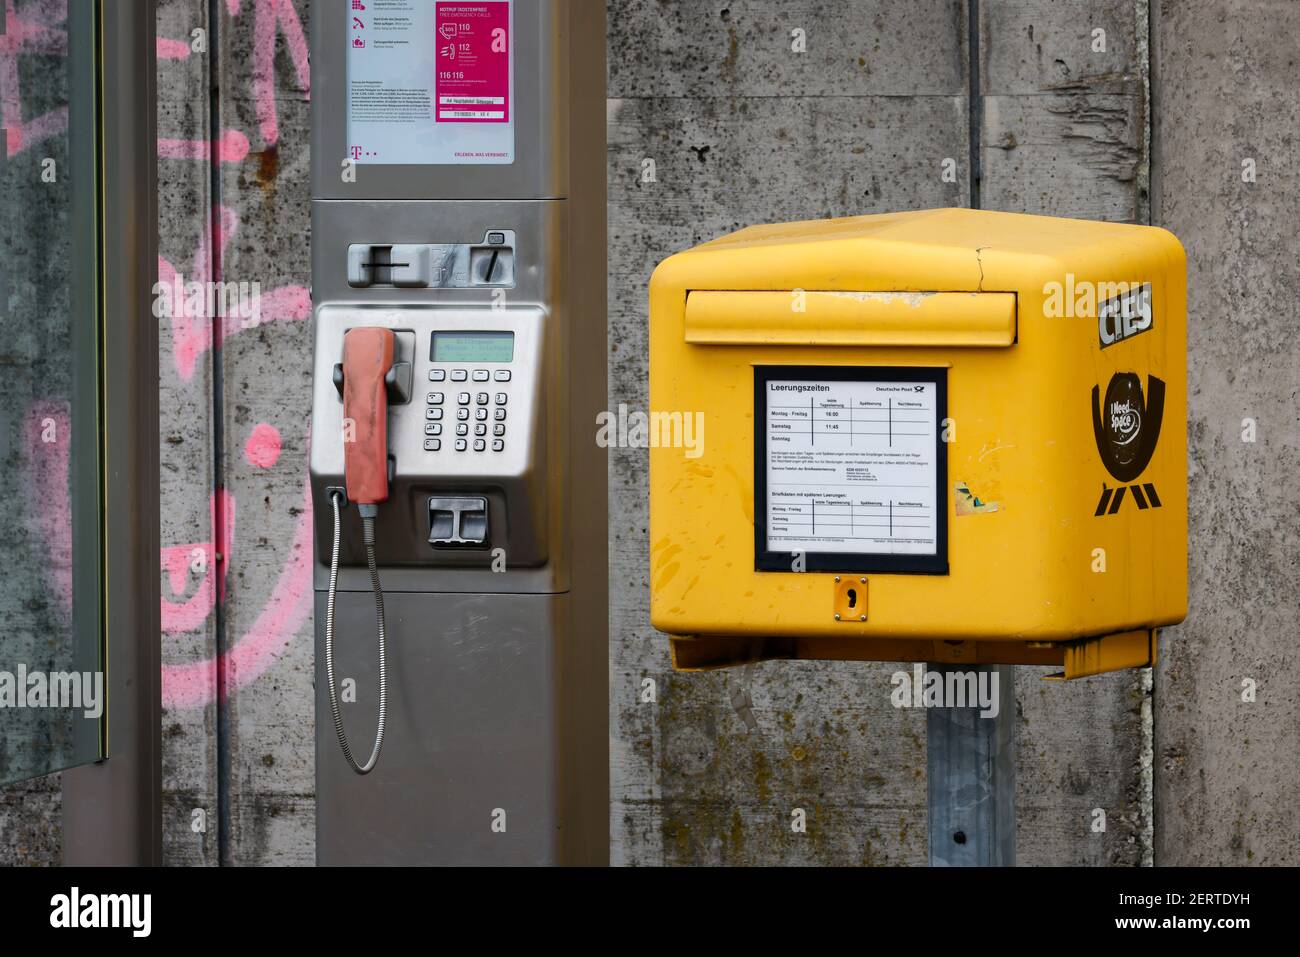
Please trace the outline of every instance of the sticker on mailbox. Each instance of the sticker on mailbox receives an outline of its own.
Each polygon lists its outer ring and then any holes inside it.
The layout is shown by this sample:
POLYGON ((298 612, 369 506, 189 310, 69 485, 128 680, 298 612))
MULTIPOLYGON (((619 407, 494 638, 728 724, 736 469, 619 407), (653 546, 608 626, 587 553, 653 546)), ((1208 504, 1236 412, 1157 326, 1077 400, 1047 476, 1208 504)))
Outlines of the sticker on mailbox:
POLYGON ((762 570, 864 571, 947 574, 946 449, 940 434, 946 406, 946 370, 903 367, 770 367, 755 367, 756 567, 762 570))

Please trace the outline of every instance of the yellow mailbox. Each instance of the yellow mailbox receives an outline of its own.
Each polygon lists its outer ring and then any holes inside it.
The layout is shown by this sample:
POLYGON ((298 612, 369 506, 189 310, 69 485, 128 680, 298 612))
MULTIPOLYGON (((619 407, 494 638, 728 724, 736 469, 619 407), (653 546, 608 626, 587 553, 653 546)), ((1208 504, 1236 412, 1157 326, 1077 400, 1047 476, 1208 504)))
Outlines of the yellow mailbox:
POLYGON ((650 567, 652 623, 671 638, 674 668, 692 670, 787 658, 1063 665, 1066 679, 1155 662, 1157 628, 1181 621, 1186 612, 1186 315, 1184 251, 1172 233, 1156 228, 958 209, 751 227, 672 256, 657 266, 650 285, 650 567))

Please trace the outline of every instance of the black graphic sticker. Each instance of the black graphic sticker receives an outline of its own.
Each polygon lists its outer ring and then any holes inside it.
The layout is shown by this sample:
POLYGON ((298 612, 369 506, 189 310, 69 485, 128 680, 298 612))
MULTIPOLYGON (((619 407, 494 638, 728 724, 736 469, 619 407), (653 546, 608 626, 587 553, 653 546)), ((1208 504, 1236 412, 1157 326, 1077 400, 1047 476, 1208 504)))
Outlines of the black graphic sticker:
POLYGON ((1139 286, 1135 285, 1119 295, 1100 303, 1098 309, 1098 328, 1100 348, 1104 349, 1115 344, 1132 338, 1153 328, 1152 296, 1150 283, 1146 283, 1139 286))
POLYGON ((1100 389, 1095 385, 1092 391, 1093 422, 1098 451, 1108 471, 1119 481, 1128 482, 1140 475, 1150 461, 1158 440, 1163 412, 1165 389, 1163 381, 1153 376, 1148 377, 1148 395, 1144 401, 1140 377, 1134 373, 1116 373, 1110 380, 1103 405, 1098 402, 1100 389))
MULTIPOLYGON (((1159 438, 1164 406, 1165 384, 1158 377, 1148 376, 1147 393, 1144 397, 1140 376, 1134 373, 1122 372, 1112 376, 1102 401, 1099 386, 1093 386, 1091 400, 1095 438, 1099 454, 1108 472, 1121 483, 1129 483, 1138 477, 1150 462, 1159 438)), ((1095 515, 1115 514, 1124 500, 1124 487, 1115 490, 1104 487, 1095 515)), ((1133 498, 1139 509, 1160 508, 1160 500, 1152 483, 1133 487, 1133 498)))

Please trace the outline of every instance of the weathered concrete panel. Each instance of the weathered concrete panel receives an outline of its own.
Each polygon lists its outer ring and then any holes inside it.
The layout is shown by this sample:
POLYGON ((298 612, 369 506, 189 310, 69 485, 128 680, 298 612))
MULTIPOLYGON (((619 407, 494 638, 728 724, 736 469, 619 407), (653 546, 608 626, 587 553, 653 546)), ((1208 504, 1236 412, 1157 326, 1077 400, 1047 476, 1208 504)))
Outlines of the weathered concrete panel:
POLYGON ((1066 95, 1020 96, 987 96, 984 100, 984 208, 1048 215, 1126 222, 1138 220, 1140 177, 1145 175, 1144 124, 1142 99, 1131 96, 1075 93, 1066 95))
MULTIPOLYGON (((214 611, 220 567, 213 535, 212 482, 213 474, 211 322, 204 313, 193 313, 183 301, 160 320, 160 481, 162 630, 164 675, 163 744, 163 822, 164 862, 177 865, 216 864, 217 775, 214 611), (207 818, 208 830, 194 830, 196 810, 207 818)), ((195 30, 206 30, 206 0, 164 0, 158 5, 158 135, 162 144, 158 165, 160 282, 206 282, 212 278, 207 252, 211 234, 209 112, 210 58, 195 30)))
POLYGON ((260 315, 226 323, 222 350, 224 458, 222 476, 233 506, 225 612, 227 715, 229 750, 230 863, 242 864, 309 864, 314 862, 314 723, 310 504, 306 487, 311 375, 310 298, 309 74, 305 1, 246 0, 233 11, 223 8, 219 58, 222 126, 244 132, 251 148, 244 162, 223 166, 221 202, 230 223, 221 269, 226 282, 260 282, 260 315))
POLYGON ((0 787, 0 866, 59 866, 62 860, 62 797, 61 774, 47 776, 0 787))
POLYGON ((980 5, 981 85, 985 106, 981 153, 984 170, 982 204, 985 208, 1116 221, 1145 221, 1147 205, 1146 114, 1146 0, 986 0, 980 5))
MULTIPOLYGON (((966 179, 942 181, 943 159, 950 156, 964 169, 968 136, 960 66, 964 23, 950 4, 796 4, 794 9, 758 4, 614 4, 609 5, 610 405, 645 410, 647 401, 647 283, 655 264, 673 252, 745 225, 964 203, 966 179), (906 68, 907 51, 922 41, 938 52, 930 69, 906 68), (791 53, 789 30, 804 28, 811 53, 791 53), (856 65, 859 56, 875 64, 901 58, 887 74, 856 65), (937 95, 875 96, 868 92, 941 92, 937 95)), ((891 707, 888 664, 810 662, 761 664, 747 681, 744 672, 678 675, 671 672, 666 639, 649 627, 646 450, 610 449, 612 862, 619 864, 923 863, 925 859, 924 715, 891 707), (729 703, 743 683, 752 699, 752 731, 729 703), (656 680, 657 703, 640 703, 643 679, 656 680), (795 807, 807 812, 807 834, 790 829, 795 807)))
POLYGON ((1161 3, 1158 24, 1157 146, 1159 222, 1178 234, 1188 254, 1190 435, 1190 615, 1162 649, 1156 696, 1157 863, 1172 865, 1300 864, 1300 694, 1300 657, 1295 652, 1300 574, 1300 499, 1293 473, 1300 458, 1300 343, 1294 318, 1300 283, 1295 266, 1295 223, 1300 220, 1300 189, 1293 172, 1300 118, 1295 38, 1300 34, 1300 6, 1290 3, 1211 0, 1198 4, 1161 3), (1247 679, 1258 684, 1254 701, 1242 701, 1247 679), (1255 182, 1244 182, 1247 159, 1255 163, 1255 182), (1244 441, 1248 420, 1255 422, 1255 441, 1244 441))
POLYGON ((608 4, 608 97, 634 97, 940 95, 962 95, 966 89, 965 52, 966 15, 963 0, 880 0, 846 3, 841 0, 709 0, 705 2, 665 2, 661 0, 615 0, 608 4), (791 49, 802 38, 807 52, 797 54, 791 49))
MULTIPOLYGON (((68 527, 71 471, 69 461, 71 371, 69 364, 71 320, 70 217, 75 191, 87 185, 74 179, 67 119, 70 89, 65 33, 60 14, 27 0, 9 4, 0 39, 0 208, 0 416, 0 475, 12 504, 0 516, 4 569, 0 584, 0 668, 12 674, 21 666, 44 672, 89 666, 77 660, 70 612, 72 543, 57 532, 68 527)), ((61 852, 59 774, 0 787, 0 864, 59 864, 61 852)), ((70 712, 6 707, 0 714, 0 771, 6 779, 21 778, 72 762, 76 753, 70 712)))

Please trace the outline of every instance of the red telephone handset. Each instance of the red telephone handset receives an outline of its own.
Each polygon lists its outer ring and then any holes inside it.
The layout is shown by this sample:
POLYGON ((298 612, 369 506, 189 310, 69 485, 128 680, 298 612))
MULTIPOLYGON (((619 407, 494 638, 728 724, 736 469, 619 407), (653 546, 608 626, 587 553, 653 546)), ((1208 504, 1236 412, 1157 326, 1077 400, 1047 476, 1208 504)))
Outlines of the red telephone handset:
POLYGON ((359 505, 376 505, 388 499, 387 392, 385 378, 395 362, 395 335, 391 329, 362 327, 348 330, 344 335, 342 368, 343 376, 343 415, 345 426, 344 462, 346 493, 350 501, 359 505), (348 423, 353 434, 347 435, 348 423))
POLYGON ((339 559, 341 493, 332 491, 334 536, 326 610, 325 663, 330 705, 336 734, 347 765, 358 774, 368 774, 377 764, 385 734, 387 685, 385 616, 379 577, 377 572, 375 524, 378 505, 388 500, 387 412, 388 408, 386 378, 394 363, 396 339, 392 329, 359 326, 344 333, 342 367, 344 442, 344 476, 347 499, 357 505, 362 522, 365 551, 375 597, 379 660, 379 693, 377 729, 370 758, 360 764, 353 755, 343 727, 336 688, 333 652, 335 612, 339 559))

